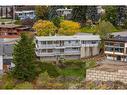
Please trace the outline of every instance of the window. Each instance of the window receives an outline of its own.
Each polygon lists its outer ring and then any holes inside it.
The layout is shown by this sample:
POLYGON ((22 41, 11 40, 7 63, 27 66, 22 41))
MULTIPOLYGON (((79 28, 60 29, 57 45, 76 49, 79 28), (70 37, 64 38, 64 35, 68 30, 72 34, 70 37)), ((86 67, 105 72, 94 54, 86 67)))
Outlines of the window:
POLYGON ((71 41, 68 41, 68 43, 71 43, 71 41))
POLYGON ((48 53, 50 53, 54 51, 52 49, 48 49, 48 53))
POLYGON ((60 52, 64 52, 64 49, 60 49, 60 52))
POLYGON ((59 44, 59 41, 56 41, 53 43, 58 44, 59 44))
POLYGON ((42 53, 46 52, 46 49, 42 49, 41 52, 44 52, 42 53))
POLYGON ((38 44, 38 40, 36 40, 37 45, 38 44))
POLYGON ((52 44, 52 41, 49 41, 46 43, 51 44, 52 44))
POLYGON ((78 50, 80 48, 72 48, 72 50, 78 50))
POLYGON ((80 42, 83 44, 85 44, 85 41, 80 42))
POLYGON ((46 45, 46 41, 41 41, 41 45, 42 44, 46 45))
POLYGON ((78 40, 76 40, 76 43, 78 43, 78 40))
POLYGON ((104 51, 108 51, 113 52, 113 48, 112 47, 108 47, 104 49, 106 50, 104 51))
POLYGON ((122 48, 115 48, 115 52, 118 52, 123 53, 124 51, 124 49, 122 48))

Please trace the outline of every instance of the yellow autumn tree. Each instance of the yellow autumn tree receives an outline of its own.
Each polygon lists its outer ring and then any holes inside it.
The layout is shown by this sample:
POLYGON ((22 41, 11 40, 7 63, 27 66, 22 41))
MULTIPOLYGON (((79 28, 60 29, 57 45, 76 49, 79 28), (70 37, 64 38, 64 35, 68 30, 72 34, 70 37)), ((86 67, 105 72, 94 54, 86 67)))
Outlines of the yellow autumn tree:
POLYGON ((39 20, 33 25, 33 29, 36 31, 37 31, 37 35, 39 36, 43 36, 54 35, 55 34, 56 26, 51 22, 47 20, 39 20))
POLYGON ((73 35, 78 32, 80 31, 80 24, 77 22, 75 22, 67 20, 64 20, 60 23, 59 34, 64 35, 73 35))

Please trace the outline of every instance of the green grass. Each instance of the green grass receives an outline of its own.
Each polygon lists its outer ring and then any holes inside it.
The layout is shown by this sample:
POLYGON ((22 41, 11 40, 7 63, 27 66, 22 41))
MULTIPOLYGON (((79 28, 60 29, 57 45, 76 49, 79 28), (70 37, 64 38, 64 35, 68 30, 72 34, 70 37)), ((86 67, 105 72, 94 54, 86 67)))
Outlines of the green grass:
POLYGON ((96 31, 96 26, 91 26, 93 27, 87 26, 81 28, 81 32, 88 33, 95 33, 96 31))
MULTIPOLYGON (((86 33, 96 33, 96 26, 86 26, 81 28, 81 32, 86 33)), ((114 32, 118 32, 122 30, 119 29, 114 27, 111 32, 111 33, 114 32)))
POLYGON ((67 68, 61 69, 60 74, 65 76, 66 77, 70 76, 79 77, 81 78, 84 77, 83 69, 82 68, 68 67, 67 68))

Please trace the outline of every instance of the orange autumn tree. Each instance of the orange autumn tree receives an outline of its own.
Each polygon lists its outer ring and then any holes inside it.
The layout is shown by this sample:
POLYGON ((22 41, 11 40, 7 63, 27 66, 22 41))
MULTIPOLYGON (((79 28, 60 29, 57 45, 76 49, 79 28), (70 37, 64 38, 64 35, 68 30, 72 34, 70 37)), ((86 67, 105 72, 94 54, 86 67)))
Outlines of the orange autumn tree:
POLYGON ((37 35, 39 36, 43 36, 54 35, 57 28, 56 27, 53 23, 47 20, 38 20, 33 26, 33 28, 36 32, 37 30, 37 35))
POLYGON ((77 22, 66 20, 64 20, 60 23, 59 34, 64 35, 73 35, 78 32, 80 31, 80 24, 77 22))

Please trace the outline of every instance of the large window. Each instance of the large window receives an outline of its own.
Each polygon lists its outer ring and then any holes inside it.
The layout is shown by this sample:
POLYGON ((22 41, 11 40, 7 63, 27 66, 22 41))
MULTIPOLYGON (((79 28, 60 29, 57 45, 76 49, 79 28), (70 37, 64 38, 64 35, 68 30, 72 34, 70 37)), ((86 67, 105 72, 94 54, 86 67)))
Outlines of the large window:
POLYGON ((41 44, 46 45, 46 41, 41 41, 41 44))
POLYGON ((118 52, 123 53, 124 52, 124 48, 115 48, 115 52, 118 52))
POLYGON ((113 52, 113 48, 111 47, 107 47, 106 46, 105 51, 108 51, 113 52))

